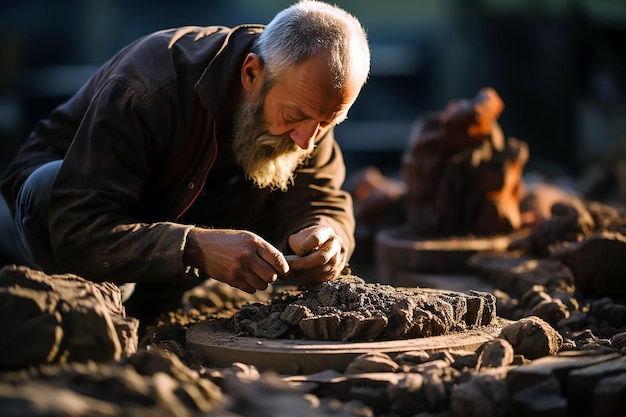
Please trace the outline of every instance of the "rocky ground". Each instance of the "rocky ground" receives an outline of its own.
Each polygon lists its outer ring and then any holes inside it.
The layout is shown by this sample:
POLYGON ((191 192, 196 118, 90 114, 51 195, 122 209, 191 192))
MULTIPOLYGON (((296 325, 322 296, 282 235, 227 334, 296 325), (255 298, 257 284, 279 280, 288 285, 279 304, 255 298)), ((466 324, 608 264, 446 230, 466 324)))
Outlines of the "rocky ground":
MULTIPOLYGON (((223 320, 250 309, 258 312, 286 289, 250 296, 211 280, 187 294, 184 308, 162 316, 140 341, 137 334, 138 322, 126 316, 115 285, 91 283, 73 275, 50 276, 23 267, 7 266, 0 271, 0 318, 5 332, 0 345, 0 416, 303 416, 522 416, 535 415, 566 416, 616 416, 626 407, 626 307, 621 300, 597 295, 586 297, 575 291, 575 279, 562 264, 549 259, 499 256, 479 256, 472 260, 485 279, 500 286, 489 299, 496 303, 498 315, 516 320, 502 329, 501 334, 473 351, 460 350, 442 351, 412 350, 393 355, 379 352, 366 353, 356 357, 343 371, 329 370, 307 375, 260 372, 254 365, 238 362, 218 368, 186 346, 185 333, 190 326, 208 319, 223 320)), ((364 299, 375 299, 370 292, 373 284, 359 283, 352 311, 363 316, 364 299)), ((346 298, 345 286, 335 284, 315 290, 317 302, 325 297, 346 298)), ((298 295, 289 317, 306 306, 312 315, 323 316, 328 310, 316 311, 311 301, 298 295)), ((468 317, 458 300, 450 303, 458 317, 468 317)), ((292 297, 303 291, 289 288, 292 297)), ((353 275, 346 286, 355 284, 353 275)), ((579 252, 576 260, 589 252, 579 252)))

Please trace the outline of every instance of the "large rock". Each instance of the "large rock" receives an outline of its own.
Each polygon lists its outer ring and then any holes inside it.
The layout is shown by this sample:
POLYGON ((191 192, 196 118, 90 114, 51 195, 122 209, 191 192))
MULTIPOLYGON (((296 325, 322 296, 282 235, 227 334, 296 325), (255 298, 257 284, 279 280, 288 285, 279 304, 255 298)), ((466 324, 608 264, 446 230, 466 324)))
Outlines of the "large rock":
POLYGON ((119 359, 136 352, 138 323, 136 319, 126 317, 118 287, 110 283, 94 283, 71 274, 51 275, 27 267, 11 265, 0 269, 0 327, 4 335, 0 340, 0 368, 17 368, 46 363, 82 362, 93 361, 100 362, 119 359))
POLYGON ((546 322, 540 318, 535 316, 530 316, 521 319, 503 329, 499 337, 506 340, 513 346, 514 352, 532 360, 545 356, 556 354, 561 346, 563 341, 562 336, 546 322))
POLYGON ((505 106, 494 88, 484 88, 472 99, 451 101, 442 112, 431 112, 422 116, 416 121, 402 159, 401 174, 407 185, 407 219, 413 233, 418 236, 472 235, 486 236, 496 234, 507 234, 521 227, 520 204, 522 185, 521 175, 529 154, 527 143, 513 138, 506 138, 496 121, 505 106))
POLYGON ((568 243, 555 247, 551 255, 554 259, 558 259, 572 271, 577 289, 596 296, 609 296, 616 297, 626 295, 626 281, 623 277, 626 273, 626 264, 622 261, 626 255, 626 236, 618 232, 605 231, 586 237, 579 242, 568 243))

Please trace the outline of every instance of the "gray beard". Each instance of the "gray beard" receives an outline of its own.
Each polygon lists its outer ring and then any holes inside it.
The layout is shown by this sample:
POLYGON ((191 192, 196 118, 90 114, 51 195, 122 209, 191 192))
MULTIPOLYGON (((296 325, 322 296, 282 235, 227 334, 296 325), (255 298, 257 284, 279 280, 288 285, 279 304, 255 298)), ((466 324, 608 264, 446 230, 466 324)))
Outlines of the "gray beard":
POLYGON ((267 124, 263 116, 263 93, 256 100, 245 100, 239 111, 235 114, 233 136, 233 149, 237 163, 244 170, 246 177, 254 182, 260 188, 285 191, 294 183, 296 169, 310 156, 313 149, 305 150, 298 147, 288 134, 282 135, 270 135, 266 128, 267 124))

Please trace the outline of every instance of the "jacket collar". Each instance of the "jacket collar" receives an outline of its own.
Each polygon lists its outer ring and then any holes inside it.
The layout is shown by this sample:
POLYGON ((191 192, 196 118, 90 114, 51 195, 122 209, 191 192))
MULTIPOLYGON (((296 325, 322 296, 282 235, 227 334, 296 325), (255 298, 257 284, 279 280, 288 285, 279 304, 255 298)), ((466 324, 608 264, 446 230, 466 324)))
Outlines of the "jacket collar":
POLYGON ((226 36, 221 46, 215 56, 207 66, 195 85, 195 89, 204 105, 211 114, 217 115, 226 101, 232 99, 233 84, 239 82, 241 66, 245 57, 250 50, 254 41, 266 26, 262 25, 240 25, 233 28, 226 36))

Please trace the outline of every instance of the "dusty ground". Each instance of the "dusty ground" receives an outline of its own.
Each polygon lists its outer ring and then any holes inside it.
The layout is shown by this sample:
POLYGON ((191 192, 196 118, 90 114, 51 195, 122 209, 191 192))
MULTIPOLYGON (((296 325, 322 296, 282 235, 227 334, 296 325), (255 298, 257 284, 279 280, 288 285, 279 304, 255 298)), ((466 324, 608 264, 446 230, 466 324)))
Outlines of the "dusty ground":
MULTIPOLYGON (((69 361, 61 355, 55 363, 3 371, 0 375, 0 414, 4 416, 276 416, 497 416, 532 415, 548 407, 556 415, 609 415, 624 404, 626 363, 622 354, 626 352, 626 333, 612 331, 613 337, 599 337, 585 325, 594 321, 606 330, 598 315, 587 309, 587 319, 576 323, 582 330, 561 329, 559 333, 544 320, 534 316, 522 319, 502 333, 500 337, 474 351, 431 352, 418 350, 391 355, 374 353, 359 355, 343 372, 329 371, 311 375, 288 375, 259 370, 249 364, 233 362, 230 366, 215 367, 196 352, 187 350, 185 336, 188 327, 203 320, 229 317, 244 305, 264 302, 270 294, 247 295, 210 280, 185 297, 186 308, 162 316, 133 350, 115 360, 69 361), (583 392, 588 402, 579 406, 576 402, 583 392), (580 376, 583 370, 592 376, 580 376)), ((605 314, 608 309, 619 305, 605 301, 595 306, 605 314)), ((78 346, 76 352, 86 352, 78 346)), ((541 294, 538 288, 532 294, 541 294)))

